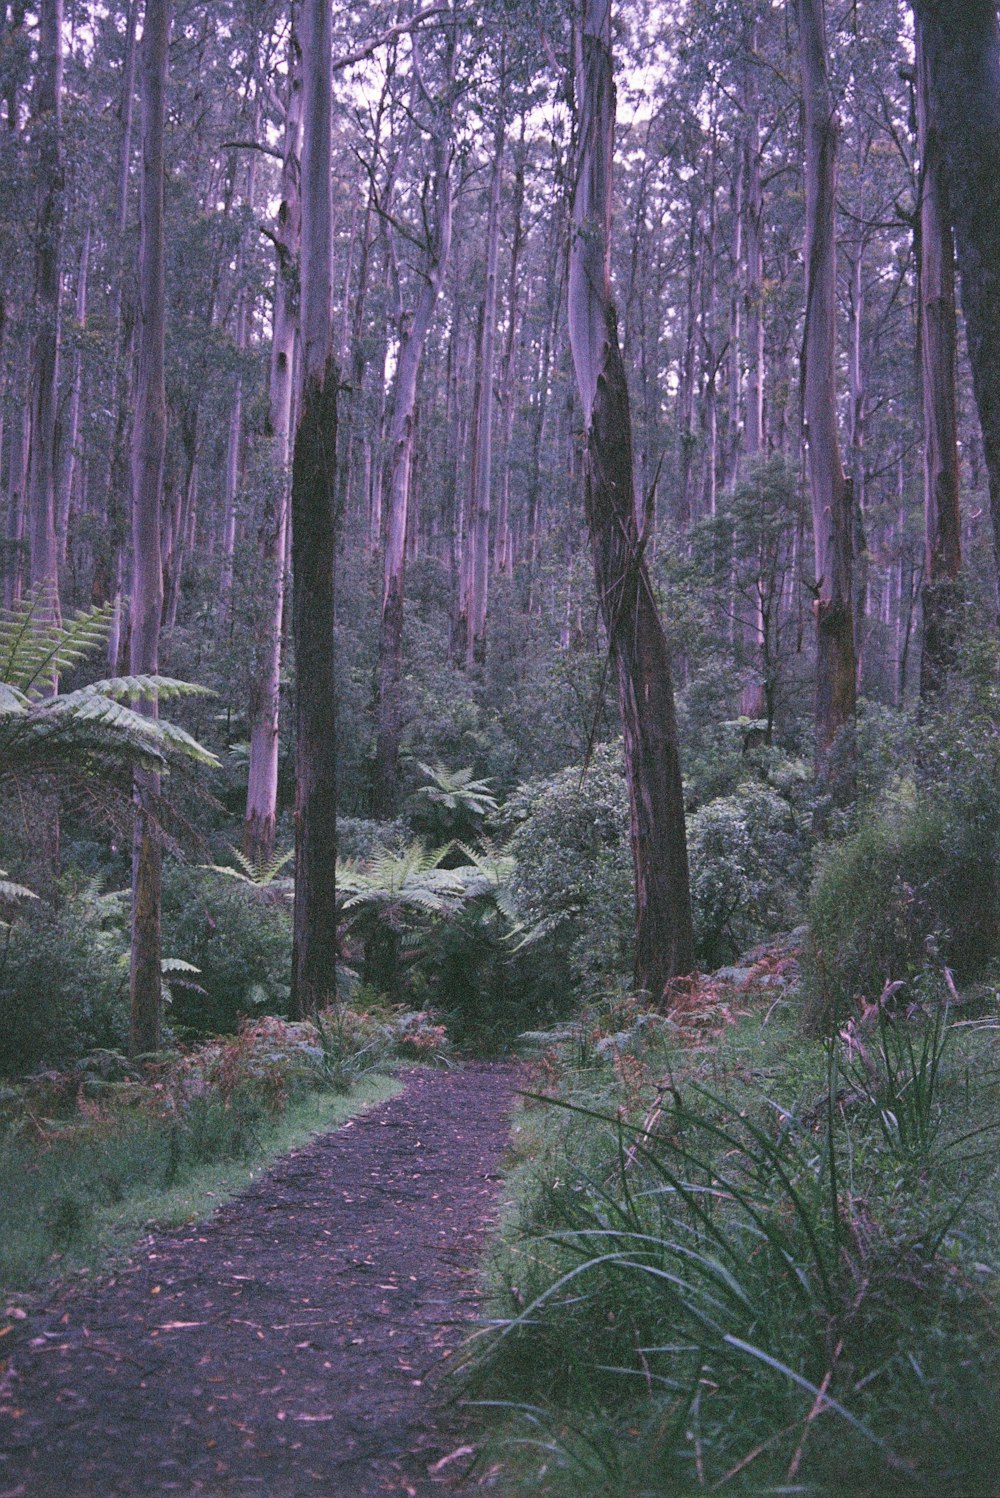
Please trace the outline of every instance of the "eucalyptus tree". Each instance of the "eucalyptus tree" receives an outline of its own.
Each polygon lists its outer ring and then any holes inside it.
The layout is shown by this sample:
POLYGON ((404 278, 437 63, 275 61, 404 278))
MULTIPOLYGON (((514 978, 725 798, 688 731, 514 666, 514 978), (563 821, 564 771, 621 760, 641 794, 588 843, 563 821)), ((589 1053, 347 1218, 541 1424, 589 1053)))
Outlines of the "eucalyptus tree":
POLYGON ((300 18, 303 80, 301 201, 301 392, 295 433, 291 489, 292 547, 292 626, 296 663, 296 831, 291 1013, 298 1018, 314 1012, 336 996, 335 957, 337 947, 336 876, 336 687, 334 667, 334 576, 336 533, 336 467, 338 372, 332 348, 331 18, 329 0, 303 0, 300 18))
POLYGON ((829 87, 825 0, 797 0, 800 69, 803 95, 806 204, 805 242, 806 296, 802 375, 804 430, 812 505, 815 564, 814 610, 817 634, 815 716, 817 766, 824 770, 837 735, 854 720, 856 677, 853 595, 853 491, 843 467, 838 427, 837 396, 836 159, 839 124, 829 87))
MULTIPOLYGON (((129 670, 134 677, 156 676, 159 666, 159 639, 163 600, 160 529, 166 439, 164 185, 166 95, 170 28, 170 0, 146 0, 141 48, 141 128, 140 231, 138 297, 138 368, 132 448, 132 566, 129 670)), ((133 852, 129 1048, 132 1055, 154 1051, 159 1047, 161 998, 161 903, 162 849, 151 807, 160 789, 156 772, 144 771, 135 775, 136 813, 133 852)), ((155 696, 144 701, 141 708, 151 717, 158 716, 155 696)))
POLYGON ((398 342, 383 503, 383 583, 380 622, 376 714, 376 737, 372 784, 372 808, 376 816, 390 816, 395 809, 397 766, 401 729, 400 683, 402 678, 405 571, 418 383, 426 340, 447 268, 452 236, 455 79, 456 75, 456 20, 452 17, 444 29, 438 79, 429 77, 418 32, 411 35, 412 88, 411 117, 429 138, 430 166, 414 203, 425 229, 414 237, 419 256, 412 284, 406 287, 394 266, 398 342))
POLYGON ((30 549, 30 580, 33 587, 46 587, 58 617, 58 549, 56 535, 56 428, 57 424, 64 180, 62 154, 63 34, 63 0, 42 0, 39 10, 39 42, 33 126, 37 141, 37 205, 35 229, 34 335, 32 353, 31 432, 28 486, 28 506, 30 549))
POLYGON ((669 980, 694 968, 694 957, 683 799, 669 653, 643 554, 648 536, 640 533, 635 509, 631 425, 626 375, 621 356, 610 279, 612 187, 615 111, 610 0, 584 0, 580 12, 576 75, 578 141, 568 284, 568 328, 582 411, 585 447, 584 490, 600 607, 607 632, 623 727, 630 811, 630 833, 636 897, 635 983, 659 1001, 669 980))
POLYGON ((943 0, 913 0, 913 14, 918 26, 928 105, 938 128, 947 183, 949 211, 954 230, 968 347, 988 473, 995 559, 1000 570, 1000 65, 1000 20, 995 0, 966 0, 960 7, 943 0))
POLYGON ((941 685, 943 674, 954 660, 958 577, 961 569, 961 521, 960 517, 956 351, 957 329, 954 256, 948 179, 936 103, 931 90, 924 35, 925 19, 919 11, 915 14, 916 98, 920 168, 918 208, 920 217, 919 320, 924 429, 925 570, 922 595, 923 617, 923 645, 921 661, 921 696, 926 697, 941 685))

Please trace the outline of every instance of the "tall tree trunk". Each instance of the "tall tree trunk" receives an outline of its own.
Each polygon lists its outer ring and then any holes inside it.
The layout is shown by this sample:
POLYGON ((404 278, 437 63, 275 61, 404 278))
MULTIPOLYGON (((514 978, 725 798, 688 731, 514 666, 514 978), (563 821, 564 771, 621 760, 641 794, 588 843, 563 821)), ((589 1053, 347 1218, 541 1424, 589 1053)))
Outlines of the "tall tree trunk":
MULTIPOLYGON (((74 493, 79 467, 79 423, 83 378, 83 350, 79 345, 74 355, 69 411, 63 443, 63 465, 58 500, 57 541, 58 559, 60 567, 66 562, 74 493)), ((91 227, 88 219, 84 232, 80 253, 75 305, 75 314, 78 338, 82 333, 86 322, 88 273, 91 237, 91 227)))
POLYGON ((126 335, 123 316, 124 248, 128 210, 135 86, 136 36, 139 0, 129 0, 126 16, 125 51, 118 113, 121 130, 119 144, 117 205, 112 265, 111 321, 114 332, 114 347, 110 407, 113 423, 103 508, 108 520, 111 556, 108 572, 114 576, 115 617, 108 644, 108 667, 112 675, 118 672, 124 605, 122 590, 125 568, 124 552, 126 524, 125 505, 126 478, 125 439, 132 362, 131 349, 132 328, 126 335))
POLYGON ((462 611, 466 618, 466 667, 484 654, 488 604, 491 507, 494 388, 494 351, 497 309, 497 278, 500 198, 505 140, 505 66, 501 42, 501 78, 498 122, 494 138, 486 234, 486 276, 480 323, 480 344, 476 361, 480 376, 475 416, 474 461, 470 478, 469 512, 470 524, 467 594, 462 611))
POLYGON ((4 584, 4 606, 10 609, 22 597, 25 569, 24 529, 27 506, 27 468, 30 445, 30 404, 24 403, 19 417, 16 413, 12 421, 8 439, 7 483, 8 507, 6 538, 8 553, 4 584))
MULTIPOLYGON (((435 108, 434 139, 433 211, 421 283, 408 325, 401 333, 395 378, 383 511, 384 548, 382 605, 380 622, 376 711, 376 741, 372 778, 372 812, 377 817, 391 817, 396 807, 397 764, 401 732, 401 700, 406 549, 417 389, 425 342, 447 267, 451 243, 453 214, 451 80, 449 75, 444 100, 435 108)), ((455 62, 450 50, 449 73, 455 62)))
POLYGON ((289 41, 289 96, 286 106, 280 201, 275 232, 276 263, 269 387, 268 432, 272 445, 272 473, 260 528, 260 544, 269 593, 265 640, 259 658, 259 670, 251 691, 249 774, 243 850, 252 859, 264 864, 273 856, 277 807, 281 654, 285 588, 285 559, 288 519, 293 373, 298 314, 298 270, 301 224, 299 193, 299 147, 303 96, 297 37, 293 29, 289 41))
MULTIPOLYGON (((134 675, 156 674, 163 598, 160 527, 166 436, 164 206, 165 103, 170 25, 169 0, 146 0, 141 51, 141 119, 142 153, 138 298, 138 368, 132 450, 132 561, 130 671, 134 675)), ((159 790, 158 776, 143 772, 135 778, 136 817, 133 847, 129 1049, 133 1056, 159 1048, 161 997, 161 846, 150 807, 159 790)), ((153 699, 141 705, 148 715, 157 716, 157 703, 153 699)))
POLYGON ((500 398, 502 402, 502 466, 500 504, 494 549, 494 569, 499 574, 513 575, 515 557, 510 509, 511 454, 515 417, 515 345, 518 339, 520 319, 521 259, 524 243, 523 211, 524 207, 526 150, 525 137, 525 118, 522 114, 519 140, 516 148, 513 191, 513 230, 507 294, 507 327, 499 383, 500 398))
POLYGON ((336 530, 336 460, 338 372, 332 351, 331 30, 330 0, 302 0, 303 128, 301 203, 302 240, 301 287, 302 387, 294 447, 291 494, 293 595, 292 620, 296 667, 296 832, 291 1014, 300 1019, 336 998, 336 735, 334 645, 334 573, 336 530))
POLYGON ((32 412, 28 486, 29 574, 32 587, 49 587, 53 611, 58 615, 58 558, 56 532, 56 438, 60 317, 60 274, 63 228, 62 103, 63 46, 62 41, 62 0, 42 0, 39 9, 39 60, 36 87, 35 120, 38 137, 37 207, 35 233, 34 311, 37 322, 32 355, 32 412))
MULTIPOLYGON (((805 131, 806 224, 804 256, 806 271, 806 311, 803 347, 803 405, 815 548, 817 651, 815 713, 817 768, 824 774, 831 768, 830 753, 838 733, 854 720, 856 672, 852 586, 853 536, 853 494, 841 461, 836 409, 836 302, 835 223, 837 123, 828 84, 824 0, 797 0, 805 131)), ((846 773, 832 789, 838 798, 848 794, 851 776, 846 773)))
POLYGON ((658 1000, 670 979, 693 969, 694 958, 683 800, 669 655, 645 564, 634 508, 631 426, 626 378, 618 344, 617 323, 610 282, 610 240, 615 101, 611 47, 611 0, 584 0, 577 62, 578 154, 569 269, 569 335, 581 401, 585 442, 585 501, 594 559, 596 584, 616 677, 623 728, 630 804, 630 832, 636 892, 636 984, 658 1000))
POLYGON ((756 70, 758 25, 754 22, 750 35, 750 54, 746 69, 745 99, 748 121, 746 142, 745 247, 746 267, 745 274, 748 368, 746 403, 745 449, 748 459, 758 458, 763 448, 764 378, 764 349, 763 198, 761 132, 761 110, 756 70))
POLYGON ((954 228, 969 353, 989 481, 995 557, 1000 580, 1000 64, 1000 21, 995 0, 964 0, 960 5, 944 0, 913 0, 914 16, 920 27, 922 62, 935 127, 939 134, 947 182, 948 203, 954 228))
POLYGON ((923 640, 920 686, 924 701, 940 689, 949 666, 953 664, 957 640, 958 579, 961 567, 956 378, 956 312, 953 239, 944 149, 933 100, 926 53, 924 15, 918 10, 915 15, 917 119, 920 166, 920 229, 919 302, 924 438, 925 563, 923 589, 923 640))

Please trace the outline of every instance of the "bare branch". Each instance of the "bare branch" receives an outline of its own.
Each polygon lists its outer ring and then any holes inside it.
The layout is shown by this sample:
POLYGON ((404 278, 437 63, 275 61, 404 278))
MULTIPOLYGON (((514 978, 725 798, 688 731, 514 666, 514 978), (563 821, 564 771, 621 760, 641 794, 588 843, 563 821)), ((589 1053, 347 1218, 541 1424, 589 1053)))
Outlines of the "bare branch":
POLYGON ((401 35, 412 32, 425 21, 448 11, 448 5, 435 5, 422 10, 406 21, 397 23, 353 52, 343 55, 332 62, 332 70, 335 72, 365 60, 381 47, 401 35))

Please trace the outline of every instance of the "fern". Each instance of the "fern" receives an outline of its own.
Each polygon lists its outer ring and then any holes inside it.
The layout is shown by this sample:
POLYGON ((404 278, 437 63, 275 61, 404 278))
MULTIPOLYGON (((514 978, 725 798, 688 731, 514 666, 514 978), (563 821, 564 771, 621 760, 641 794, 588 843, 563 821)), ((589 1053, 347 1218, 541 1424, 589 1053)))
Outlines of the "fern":
POLYGON ((54 680, 106 645, 114 619, 115 604, 98 605, 78 612, 68 621, 56 622, 51 589, 43 588, 31 592, 11 608, 0 612, 0 679, 32 698, 50 691, 54 680))
MULTIPOLYGON (((0 792, 18 783, 51 776, 76 799, 84 812, 124 830, 133 819, 132 787, 135 771, 186 773, 196 766, 217 766, 218 760, 188 732, 174 723, 136 710, 136 703, 203 694, 206 689, 161 676, 109 677, 60 695, 58 677, 106 644, 114 613, 112 605, 81 611, 68 621, 55 622, 50 595, 37 591, 0 615, 0 792)), ((150 797, 149 805, 163 832, 172 810, 162 796, 150 797)))
POLYGON ((27 899, 33 900, 39 898, 34 892, 25 886, 9 880, 6 870, 0 869, 0 904, 16 904, 27 899))
POLYGON ((235 846, 230 846, 228 850, 235 862, 235 866, 215 864, 200 865, 204 870, 233 879, 251 888, 259 890, 272 890, 282 893, 290 893, 294 882, 289 878, 279 878, 282 871, 294 856, 294 848, 274 855, 269 859, 258 858, 251 859, 235 846))
POLYGON ((420 770, 428 777, 430 784, 418 788, 415 794, 451 813, 463 812, 476 817, 482 817, 498 810, 498 804, 490 789, 490 781, 483 779, 474 779, 472 767, 450 772, 440 763, 433 766, 418 761, 420 770))

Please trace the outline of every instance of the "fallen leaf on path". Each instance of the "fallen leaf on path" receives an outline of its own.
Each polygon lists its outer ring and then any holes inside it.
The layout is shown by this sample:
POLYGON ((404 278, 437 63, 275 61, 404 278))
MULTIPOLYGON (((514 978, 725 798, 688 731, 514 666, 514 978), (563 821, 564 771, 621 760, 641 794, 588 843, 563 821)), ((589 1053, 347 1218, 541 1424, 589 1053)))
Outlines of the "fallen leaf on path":
POLYGON ((455 1461, 467 1456, 474 1454, 475 1448, 470 1445, 461 1445, 453 1451, 428 1467, 428 1474, 434 1474, 441 1471, 455 1461))

